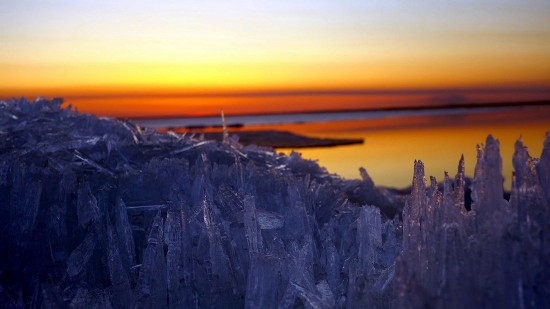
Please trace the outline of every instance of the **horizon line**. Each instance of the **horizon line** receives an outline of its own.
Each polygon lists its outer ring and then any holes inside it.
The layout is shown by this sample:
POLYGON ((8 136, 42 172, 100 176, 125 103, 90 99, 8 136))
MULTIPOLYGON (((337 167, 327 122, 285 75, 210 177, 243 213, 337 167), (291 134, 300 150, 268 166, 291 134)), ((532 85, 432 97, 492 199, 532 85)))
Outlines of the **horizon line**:
MULTIPOLYGON (((161 88, 156 90, 152 88, 132 88, 128 89, 123 87, 119 90, 111 88, 92 90, 78 91, 73 87, 53 89, 47 89, 27 90, 36 96, 53 97, 61 97, 65 99, 77 99, 81 100, 92 99, 119 98, 166 98, 171 97, 194 98, 239 97, 259 97, 318 96, 363 96, 386 95, 450 95, 471 94, 544 93, 550 93, 550 85, 538 85, 536 86, 519 86, 463 87, 419 88, 345 88, 309 89, 305 88, 299 89, 269 89, 249 90, 245 89, 229 90, 214 89, 210 90, 204 89, 191 89, 161 88), (41 91, 45 95, 38 95, 41 91)), ((21 89, 0 89, 0 95, 25 91, 21 89)))
MULTIPOLYGON (((485 102, 445 103, 428 105, 428 104, 416 106, 394 106, 370 108, 350 109, 341 109, 307 110, 288 112, 253 113, 225 115, 227 117, 252 116, 275 115, 315 114, 369 112, 386 112, 409 111, 437 110, 454 109, 467 109, 490 108, 523 107, 521 106, 550 106, 550 99, 545 100, 498 102, 485 102)), ((167 119, 190 118, 206 118, 221 117, 217 114, 210 114, 208 115, 195 116, 189 115, 180 115, 176 116, 172 115, 149 117, 145 116, 129 117, 113 117, 120 120, 148 120, 167 119)))

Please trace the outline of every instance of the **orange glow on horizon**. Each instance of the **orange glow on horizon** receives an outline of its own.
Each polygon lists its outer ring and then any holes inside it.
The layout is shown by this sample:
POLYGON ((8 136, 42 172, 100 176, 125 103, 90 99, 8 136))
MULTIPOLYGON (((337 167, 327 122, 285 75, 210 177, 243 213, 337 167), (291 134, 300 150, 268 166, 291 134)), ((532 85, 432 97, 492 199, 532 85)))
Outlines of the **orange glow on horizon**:
POLYGON ((0 98, 5 98, 25 96, 30 99, 40 96, 65 98, 66 105, 70 104, 81 112, 113 117, 134 118, 163 117, 218 115, 220 110, 224 109, 228 115, 247 114, 369 109, 389 107, 410 107, 435 104, 474 103, 488 102, 492 103, 505 102, 513 102, 542 101, 550 99, 550 86, 518 88, 501 86, 493 89, 489 88, 397 89, 327 89, 317 88, 307 89, 295 88, 283 89, 279 88, 267 89, 222 89, 135 88, 97 87, 83 88, 23 90, 12 90, 0 89, 0 98))
MULTIPOLYGON (((550 7, 545 1, 537 0, 522 4, 494 1, 444 3, 435 1, 392 4, 381 1, 351 2, 276 1, 259 3, 241 0, 228 2, 212 1, 195 2, 169 0, 158 2, 121 0, 104 2, 100 5, 92 1, 55 2, 37 5, 29 1, 0 1, 0 17, 6 26, 0 32, 0 98, 19 96, 62 96, 82 111, 111 116, 160 116, 186 114, 210 114, 222 107, 232 113, 246 113, 328 109, 348 109, 390 104, 431 104, 428 94, 420 101, 403 93, 399 95, 357 97, 328 95, 303 98, 284 96, 285 102, 266 96, 219 96, 189 97, 180 94, 291 91, 303 89, 323 90, 346 89, 456 89, 449 95, 468 96, 472 100, 489 100, 491 95, 464 93, 463 89, 482 88, 493 89, 550 87, 550 25, 547 21, 550 7)), ((491 100, 516 100, 549 99, 548 94, 496 92, 491 100)))

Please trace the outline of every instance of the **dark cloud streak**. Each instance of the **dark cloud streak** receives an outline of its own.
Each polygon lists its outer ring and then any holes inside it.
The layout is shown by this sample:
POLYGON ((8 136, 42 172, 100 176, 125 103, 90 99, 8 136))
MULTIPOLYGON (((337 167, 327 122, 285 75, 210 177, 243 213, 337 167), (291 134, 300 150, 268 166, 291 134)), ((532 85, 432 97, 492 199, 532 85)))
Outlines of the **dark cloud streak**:
POLYGON ((140 98, 153 97, 157 98, 168 97, 195 98, 210 98, 223 97, 227 98, 262 97, 315 96, 369 96, 386 95, 390 96, 395 95, 435 95, 459 98, 464 98, 469 94, 529 94, 534 93, 550 95, 550 84, 549 86, 533 87, 518 87, 464 88, 445 88, 423 89, 345 89, 311 90, 307 89, 301 90, 232 91, 207 91, 195 92, 171 90, 163 91, 145 91, 141 90, 106 93, 101 92, 84 94, 72 94, 65 96, 66 98, 83 99, 116 98, 140 98))

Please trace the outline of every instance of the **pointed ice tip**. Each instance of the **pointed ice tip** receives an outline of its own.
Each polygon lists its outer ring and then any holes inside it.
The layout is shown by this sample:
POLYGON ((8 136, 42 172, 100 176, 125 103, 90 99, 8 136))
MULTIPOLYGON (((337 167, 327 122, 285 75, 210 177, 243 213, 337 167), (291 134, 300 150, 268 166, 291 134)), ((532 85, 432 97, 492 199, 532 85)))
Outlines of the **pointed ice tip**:
POLYGON ((420 160, 415 160, 414 167, 414 173, 415 175, 424 177, 425 174, 424 169, 424 165, 422 161, 420 160))
POLYGON ((224 143, 228 141, 228 132, 226 123, 225 118, 224 110, 222 108, 221 110, 221 117, 222 127, 223 133, 222 140, 224 143))
POLYGON ((516 145, 520 144, 521 146, 523 144, 523 140, 521 134, 518 139, 516 141, 516 145))
POLYGON ((487 138, 487 139, 484 151, 484 156, 485 160, 500 160, 500 144, 498 139, 494 139, 490 134, 487 138))
POLYGON ((371 177, 370 177, 365 168, 361 167, 359 169, 360 175, 364 182, 365 181, 370 181, 368 182, 372 181, 371 177))
POLYGON ((526 148, 523 143, 521 135, 516 142, 515 145, 515 150, 516 152, 521 151, 525 149, 526 149, 526 148))
POLYGON ((462 154, 458 164, 458 171, 460 172, 464 172, 465 163, 465 159, 463 154, 462 154))
POLYGON ((486 148, 490 145, 499 145, 499 140, 494 138, 491 133, 487 136, 486 143, 486 148))

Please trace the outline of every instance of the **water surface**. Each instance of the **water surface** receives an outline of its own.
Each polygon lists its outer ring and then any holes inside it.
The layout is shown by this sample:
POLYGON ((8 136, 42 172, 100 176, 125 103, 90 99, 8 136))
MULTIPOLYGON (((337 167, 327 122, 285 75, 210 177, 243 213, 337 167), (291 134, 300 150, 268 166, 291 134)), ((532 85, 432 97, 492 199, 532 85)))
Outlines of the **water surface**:
MULTIPOLYGON (((325 148, 302 148, 298 150, 304 158, 316 160, 330 172, 338 174, 345 178, 359 178, 358 168, 362 166, 366 169, 377 185, 392 187, 406 187, 411 184, 414 160, 421 160, 425 163, 426 174, 434 176, 441 181, 446 170, 454 177, 461 154, 465 156, 467 176, 472 176, 475 165, 478 145, 483 143, 489 133, 499 140, 503 162, 504 185, 506 189, 510 188, 512 169, 511 161, 515 142, 520 136, 532 155, 540 158, 546 131, 550 131, 550 106, 542 106, 524 106, 489 108, 458 108, 429 110, 311 113, 231 116, 227 117, 228 124, 244 124, 243 128, 230 130, 238 134, 239 130, 283 130, 314 137, 341 138, 360 138, 364 140, 364 145, 341 146, 325 148)), ((155 119, 140 124, 154 127, 209 126, 221 124, 219 117, 203 117, 199 118, 173 118, 155 119)), ((277 149, 282 152, 289 153, 294 149, 277 149)))
MULTIPOLYGON (((364 166, 377 185, 396 187, 405 187, 410 185, 412 181, 413 165, 415 160, 421 160, 425 163, 426 174, 434 176, 441 181, 446 170, 453 177, 456 173, 457 165, 461 155, 465 155, 467 175, 473 176, 477 153, 477 145, 484 143, 487 135, 491 134, 500 141, 501 154, 503 158, 503 172, 505 189, 510 189, 512 172, 512 157, 516 140, 521 137, 533 157, 540 157, 546 132, 550 130, 550 107, 546 106, 460 115, 408 116, 387 119, 344 121, 319 124, 307 124, 287 126, 282 128, 312 136, 342 138, 363 138, 365 144, 327 148, 298 149, 303 157, 316 160, 330 172, 336 173, 345 178, 359 178, 358 167, 364 166)), ((281 149, 288 154, 292 149, 281 149)))

